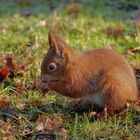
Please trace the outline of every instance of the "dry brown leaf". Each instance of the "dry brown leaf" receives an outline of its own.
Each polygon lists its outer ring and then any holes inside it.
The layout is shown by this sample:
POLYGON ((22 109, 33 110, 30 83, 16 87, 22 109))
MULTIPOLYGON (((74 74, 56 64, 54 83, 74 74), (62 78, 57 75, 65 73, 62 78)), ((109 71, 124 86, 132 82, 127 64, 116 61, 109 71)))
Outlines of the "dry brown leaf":
POLYGON ((124 35, 124 33, 122 28, 114 27, 115 28, 111 27, 109 27, 103 32, 109 37, 113 37, 117 39, 117 38, 125 36, 124 35))
POLYGON ((60 138, 62 140, 66 140, 67 138, 67 131, 62 127, 62 123, 60 123, 61 121, 59 123, 58 119, 56 122, 56 119, 51 120, 48 116, 43 116, 45 115, 41 116, 40 116, 39 120, 38 118, 36 129, 35 128, 36 132, 40 131, 38 132, 42 131, 40 132, 45 132, 45 134, 49 136, 49 135, 60 138))
POLYGON ((4 140, 4 139, 7 140, 14 140, 13 133, 11 131, 12 127, 10 123, 2 122, 0 125, 0 138, 4 140))
POLYGON ((70 3, 67 7, 67 13, 71 15, 75 15, 79 13, 81 10, 81 5, 77 3, 71 2, 73 3, 70 3))
POLYGON ((16 71, 16 72, 21 71, 25 71, 25 69, 27 65, 19 63, 16 63, 15 60, 14 60, 12 55, 11 54, 7 54, 9 55, 6 55, 5 60, 6 60, 6 64, 5 64, 7 68, 8 66, 9 70, 16 71))
POLYGON ((16 86, 15 90, 16 88, 16 93, 21 94, 26 90, 25 86, 23 84, 20 84, 16 85, 16 86))
POLYGON ((12 55, 6 55, 6 59, 5 57, 6 61, 6 65, 9 69, 14 70, 16 69, 16 67, 14 63, 13 64, 13 59, 12 55))
POLYGON ((30 104, 33 105, 41 105, 41 101, 37 99, 32 99, 34 100, 31 100, 30 104))
POLYGON ((9 99, 3 98, 4 99, 0 99, 0 107, 5 107, 9 105, 11 103, 9 99))

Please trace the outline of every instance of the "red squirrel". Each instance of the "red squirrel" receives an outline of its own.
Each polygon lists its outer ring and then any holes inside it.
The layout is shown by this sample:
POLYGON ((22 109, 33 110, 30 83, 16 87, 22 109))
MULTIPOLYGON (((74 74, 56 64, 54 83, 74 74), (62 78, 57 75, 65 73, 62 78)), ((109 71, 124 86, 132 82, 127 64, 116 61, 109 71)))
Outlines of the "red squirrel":
POLYGON ((57 35, 53 32, 51 30, 48 34, 49 47, 48 51, 43 60, 41 66, 41 87, 43 91, 48 90, 53 90, 65 96, 73 98, 80 98, 80 105, 85 105, 89 103, 97 106, 101 108, 109 107, 116 111, 124 108, 128 100, 133 101, 138 100, 140 96, 138 90, 136 79, 134 73, 132 69, 126 60, 120 54, 113 50, 108 48, 100 48, 88 51, 82 52, 77 51, 72 48, 57 35))

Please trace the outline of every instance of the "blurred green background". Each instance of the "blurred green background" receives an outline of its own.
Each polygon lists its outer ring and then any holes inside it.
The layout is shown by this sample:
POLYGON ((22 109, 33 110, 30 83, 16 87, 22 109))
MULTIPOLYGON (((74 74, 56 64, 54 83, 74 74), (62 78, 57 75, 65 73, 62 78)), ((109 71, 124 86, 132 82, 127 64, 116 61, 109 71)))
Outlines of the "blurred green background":
POLYGON ((0 14, 4 15, 7 14, 12 14, 19 13, 23 15, 45 15, 47 16, 54 13, 61 14, 65 14, 75 12, 82 14, 86 14, 88 16, 98 16, 102 17, 106 19, 112 19, 117 20, 115 19, 123 20, 136 18, 131 13, 139 8, 140 0, 115 0, 117 1, 109 0, 58 0, 36 0, 38 1, 32 0, 0 0, 0 14), (73 3, 75 3, 75 5, 70 5, 73 3))

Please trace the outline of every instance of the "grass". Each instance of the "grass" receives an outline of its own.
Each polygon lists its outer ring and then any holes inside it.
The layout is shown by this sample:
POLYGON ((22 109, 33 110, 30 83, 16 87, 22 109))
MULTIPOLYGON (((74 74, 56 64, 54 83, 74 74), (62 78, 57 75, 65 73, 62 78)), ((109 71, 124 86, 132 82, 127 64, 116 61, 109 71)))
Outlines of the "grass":
MULTIPOLYGON (((57 2, 53 3, 58 9, 58 14, 52 14, 48 7, 47 8, 48 3, 42 0, 43 1, 36 2, 32 1, 31 4, 17 4, 10 0, 6 1, 2 0, 0 2, 0 54, 1 58, 0 62, 0 66, 5 65, 5 55, 12 54, 12 57, 15 64, 19 64, 26 65, 26 70, 20 71, 24 76, 15 76, 12 80, 7 77, 0 85, 0 96, 1 100, 6 99, 11 100, 10 104, 1 107, 0 123, 4 125, 0 125, 0 133, 2 138, 24 139, 21 133, 26 130, 32 131, 39 123, 38 118, 44 115, 57 120, 54 122, 63 122, 64 127, 68 133, 68 139, 76 140, 105 139, 117 140, 122 139, 140 139, 140 113, 134 109, 135 110, 127 110, 125 114, 121 115, 111 116, 106 118, 99 116, 96 117, 89 112, 80 114, 76 113, 72 114, 65 109, 71 99, 63 97, 56 93, 52 93, 46 97, 40 91, 31 88, 19 90, 15 89, 17 85, 32 85, 34 81, 39 79, 40 73, 40 65, 48 47, 48 40, 47 36, 48 30, 53 26, 63 38, 67 42, 74 48, 81 51, 104 46, 108 47, 112 47, 120 53, 124 54, 130 63, 137 63, 140 59, 139 53, 134 55, 128 54, 128 50, 130 47, 137 48, 140 44, 138 34, 139 29, 136 25, 131 15, 131 11, 121 10, 116 7, 121 3, 128 3, 132 4, 131 1, 123 1, 113 2, 108 0, 104 1, 100 0, 93 2, 90 0, 85 1, 81 0, 82 9, 77 15, 68 15, 66 9, 68 2, 63 0, 61 4, 57 2), (33 15, 28 17, 22 13, 29 10, 30 10, 33 15), (4 126, 6 126, 6 130, 5 134, 2 130, 5 130, 4 126), (105 7, 105 2, 110 4, 105 7), (93 11, 92 5, 96 9, 93 11), (109 32, 110 29, 114 31, 109 32)), ((138 4, 139 0, 135 0, 134 4, 138 4)), ((32 139, 35 137, 31 135, 28 139, 32 139)), ((0 102, 0 106, 4 105, 0 102)))

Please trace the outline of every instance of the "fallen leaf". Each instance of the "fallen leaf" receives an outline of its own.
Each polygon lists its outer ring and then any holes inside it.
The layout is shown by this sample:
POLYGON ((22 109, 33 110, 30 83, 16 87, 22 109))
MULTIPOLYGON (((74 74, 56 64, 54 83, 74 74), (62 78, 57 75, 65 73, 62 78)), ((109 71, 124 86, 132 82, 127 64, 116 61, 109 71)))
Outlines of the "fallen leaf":
POLYGON ((32 133, 31 127, 27 125, 24 129, 22 133, 22 136, 26 136, 32 133))
POLYGON ((129 52, 127 53, 131 53, 138 54, 136 53, 140 54, 140 47, 135 48, 131 47, 128 47, 127 51, 129 52))
POLYGON ((107 108, 107 113, 110 117, 111 116, 115 115, 115 113, 113 109, 114 108, 108 107, 107 108))
POLYGON ((81 9, 81 5, 77 3, 73 2, 71 2, 67 7, 67 13, 71 15, 78 15, 76 14, 80 13, 81 9))
POLYGON ((140 100, 138 100, 135 104, 138 106, 140 106, 140 100))
POLYGON ((0 107, 5 107, 9 105, 11 103, 10 100, 3 98, 4 99, 0 99, 0 107))
POLYGON ((117 39, 117 38, 125 36, 124 35, 124 33, 122 28, 114 27, 115 28, 111 27, 107 27, 109 28, 105 29, 104 33, 109 37, 113 37, 117 39))
POLYGON ((2 122, 1 121, 0 128, 0 138, 4 140, 14 140, 13 133, 14 132, 11 132, 12 127, 10 123, 2 122))
POLYGON ((41 105, 41 101, 37 99, 34 99, 30 101, 30 104, 33 105, 41 105))
POLYGON ((52 137, 61 139, 62 140, 66 140, 67 138, 67 132, 62 126, 62 122, 56 121, 54 118, 53 120, 51 119, 47 116, 43 116, 45 115, 41 116, 40 116, 36 123, 37 123, 37 125, 35 129, 36 130, 35 133, 37 136, 38 134, 37 138, 42 137, 44 135, 44 138, 48 137, 52 137), (43 134, 45 133, 45 135, 43 134))
POLYGON ((22 94, 25 90, 26 89, 24 85, 22 84, 17 84, 16 87, 16 91, 18 94, 22 94))
POLYGON ((16 67, 14 63, 13 65, 13 59, 11 55, 7 55, 5 59, 6 59, 6 66, 11 70, 15 70, 16 67))
POLYGON ((1 83, 4 79, 5 81, 6 76, 7 78, 8 72, 9 72, 7 67, 4 68, 3 67, 0 73, 0 81, 1 83))

